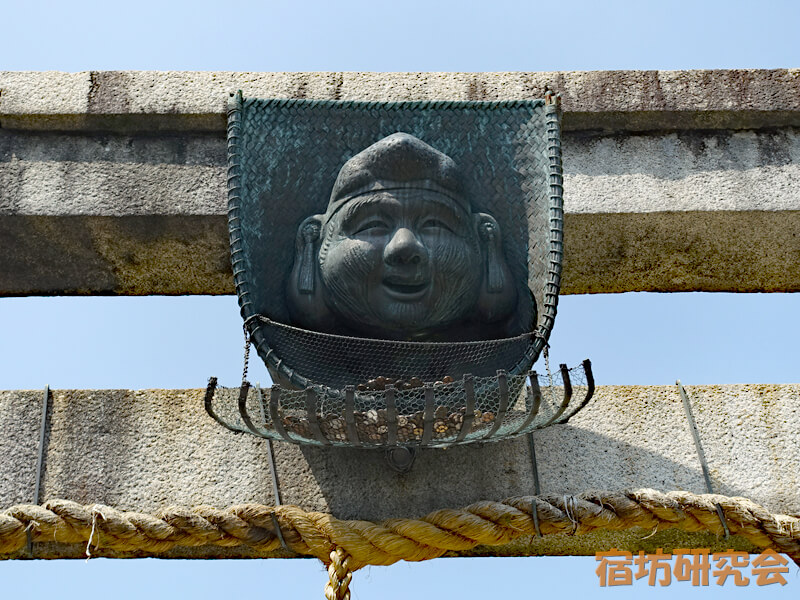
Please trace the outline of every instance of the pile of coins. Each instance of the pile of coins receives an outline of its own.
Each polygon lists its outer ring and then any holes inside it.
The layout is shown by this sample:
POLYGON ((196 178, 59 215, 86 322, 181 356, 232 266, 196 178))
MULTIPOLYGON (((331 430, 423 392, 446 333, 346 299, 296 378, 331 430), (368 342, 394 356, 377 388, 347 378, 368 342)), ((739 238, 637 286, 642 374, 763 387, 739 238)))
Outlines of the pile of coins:
MULTIPOLYGON (((421 379, 417 377, 413 377, 407 380, 380 376, 357 386, 357 390, 361 392, 370 391, 384 391, 389 384, 400 390, 405 390, 422 387, 424 385, 421 379)), ((434 385, 441 385, 451 383, 455 380, 451 376, 446 376, 440 381, 436 381, 434 385)))
MULTIPOLYGON (((355 427, 360 443, 381 445, 388 443, 389 426, 386 409, 371 409, 364 411, 354 411, 355 427)), ((440 440, 456 437, 460 433, 466 411, 464 407, 454 409, 440 405, 434 409, 431 440, 440 440)), ((422 440, 425 425, 423 411, 418 411, 412 414, 397 416, 396 442, 418 442, 422 440)), ((317 422, 322 433, 330 442, 355 442, 348 438, 345 418, 340 415, 317 415, 317 422)), ((282 417, 282 423, 286 431, 311 440, 315 439, 307 417, 291 416, 282 417)), ((490 411, 483 411, 475 409, 470 431, 474 432, 492 425, 496 415, 490 411)))
MULTIPOLYGON (((412 377, 407 379, 379 376, 357 386, 358 394, 353 414, 354 435, 348 435, 347 419, 340 401, 333 404, 339 407, 330 412, 331 407, 322 402, 317 406, 316 424, 319 430, 315 436, 316 428, 299 406, 293 410, 284 405, 286 412, 280 420, 286 432, 309 441, 319 442, 319 433, 330 442, 354 445, 358 443, 369 446, 384 446, 389 444, 390 427, 394 444, 420 443, 425 435, 426 427, 430 428, 430 442, 455 441, 461 432, 466 413, 462 389, 455 384, 453 376, 445 376, 435 383, 437 401, 429 423, 425 422, 425 399, 421 389, 425 385, 419 377, 412 377), (382 396, 390 385, 399 392, 395 399, 396 415, 394 424, 389 422, 387 409, 382 396)), ((488 432, 495 424, 496 414, 491 410, 483 410, 487 403, 485 397, 482 407, 474 409, 468 433, 483 431, 488 432)))

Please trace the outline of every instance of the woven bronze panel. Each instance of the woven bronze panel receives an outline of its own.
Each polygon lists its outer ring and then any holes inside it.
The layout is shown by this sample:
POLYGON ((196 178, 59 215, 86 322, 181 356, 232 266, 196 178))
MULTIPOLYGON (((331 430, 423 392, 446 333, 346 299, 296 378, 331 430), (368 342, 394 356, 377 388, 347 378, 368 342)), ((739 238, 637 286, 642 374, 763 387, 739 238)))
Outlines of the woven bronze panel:
POLYGON ((461 377, 464 363, 436 361, 443 347, 431 343, 409 348, 405 339, 394 353, 385 340, 340 340, 329 334, 317 337, 293 323, 285 292, 295 258, 298 227, 310 215, 324 213, 341 166, 364 149, 397 132, 406 132, 454 160, 462 170, 465 192, 472 210, 494 216, 502 232, 502 251, 515 284, 516 306, 503 340, 489 340, 476 359, 476 345, 463 349, 473 375, 490 377, 497 368, 524 374, 535 361, 552 328, 560 280, 562 227, 560 138, 557 105, 543 100, 496 102, 375 102, 242 99, 240 95, 231 102, 228 132, 229 172, 229 216, 233 270, 242 313, 258 352, 278 381, 298 387, 314 384, 338 389, 378 375, 417 376, 424 378, 461 377), (336 364, 345 355, 351 366, 336 364), (411 365, 392 370, 392 362, 411 365), (430 356, 415 362, 407 357, 430 356))

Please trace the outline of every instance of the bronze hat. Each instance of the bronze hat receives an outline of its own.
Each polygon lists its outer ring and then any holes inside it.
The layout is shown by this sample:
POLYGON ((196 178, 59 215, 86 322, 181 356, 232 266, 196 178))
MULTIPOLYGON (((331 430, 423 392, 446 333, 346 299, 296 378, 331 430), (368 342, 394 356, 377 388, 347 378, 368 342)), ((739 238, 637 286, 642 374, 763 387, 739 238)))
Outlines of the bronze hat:
POLYGON ((453 159, 414 136, 403 132, 398 132, 381 139, 349 159, 340 170, 333 187, 327 211, 328 218, 349 201, 366 193, 398 189, 413 189, 428 190, 447 196, 469 213, 471 208, 463 187, 461 171, 453 159))

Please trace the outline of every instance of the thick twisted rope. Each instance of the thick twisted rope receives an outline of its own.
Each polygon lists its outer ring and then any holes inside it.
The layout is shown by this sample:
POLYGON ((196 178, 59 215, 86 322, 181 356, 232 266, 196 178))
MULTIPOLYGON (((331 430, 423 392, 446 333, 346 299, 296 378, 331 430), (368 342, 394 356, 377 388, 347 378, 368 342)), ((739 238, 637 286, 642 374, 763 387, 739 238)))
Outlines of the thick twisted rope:
POLYGON ((350 596, 349 585, 352 580, 353 569, 350 564, 351 559, 342 548, 337 548, 330 553, 330 563, 328 564, 329 582, 325 588, 325 595, 327 600, 350 600, 350 596))
POLYGON ((345 574, 367 565, 388 565, 400 560, 419 561, 438 557, 449 551, 466 551, 478 545, 502 545, 536 533, 531 511, 536 508, 540 534, 572 533, 581 534, 597 530, 620 530, 639 527, 652 531, 675 528, 690 532, 724 533, 715 504, 720 504, 732 534, 743 536, 758 547, 771 547, 800 562, 800 518, 773 514, 747 499, 685 492, 662 493, 648 488, 634 491, 588 493, 577 496, 540 495, 513 498, 500 502, 479 502, 462 509, 437 510, 420 519, 391 519, 379 523, 339 520, 327 514, 306 511, 294 506, 237 505, 224 510, 203 506, 192 508, 169 508, 155 515, 119 511, 103 505, 85 506, 65 500, 53 500, 43 505, 16 505, 0 513, 0 555, 19 551, 26 543, 29 530, 33 541, 88 544, 89 548, 144 552, 156 555, 177 546, 246 546, 269 552, 282 547, 275 525, 276 520, 286 544, 296 553, 316 556, 333 569, 336 579, 333 597, 345 597, 349 580, 345 574))

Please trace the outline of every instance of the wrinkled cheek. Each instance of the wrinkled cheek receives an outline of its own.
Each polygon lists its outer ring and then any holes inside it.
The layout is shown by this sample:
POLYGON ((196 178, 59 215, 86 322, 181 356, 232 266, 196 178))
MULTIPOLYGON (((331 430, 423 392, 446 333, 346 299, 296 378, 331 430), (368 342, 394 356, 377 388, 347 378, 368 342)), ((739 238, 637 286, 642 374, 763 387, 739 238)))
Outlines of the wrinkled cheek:
POLYGON ((332 244, 321 266, 322 277, 326 286, 330 293, 330 299, 338 309, 344 310, 352 316, 370 310, 369 304, 370 276, 379 264, 382 257, 381 251, 374 246, 366 243, 349 240, 345 240, 341 242, 332 244))
POLYGON ((477 248, 462 244, 444 244, 434 249, 434 275, 437 297, 434 309, 438 318, 451 319, 461 316, 473 307, 476 300, 478 289, 482 275, 481 261, 477 248))
POLYGON ((431 254, 437 269, 444 273, 452 274, 466 273, 474 266, 476 253, 474 249, 465 244, 445 243, 435 245, 431 249, 431 254))
POLYGON ((374 246, 361 242, 347 240, 331 245, 322 270, 327 271, 332 275, 346 278, 365 275, 370 272, 374 263, 374 256, 378 254, 374 246))

